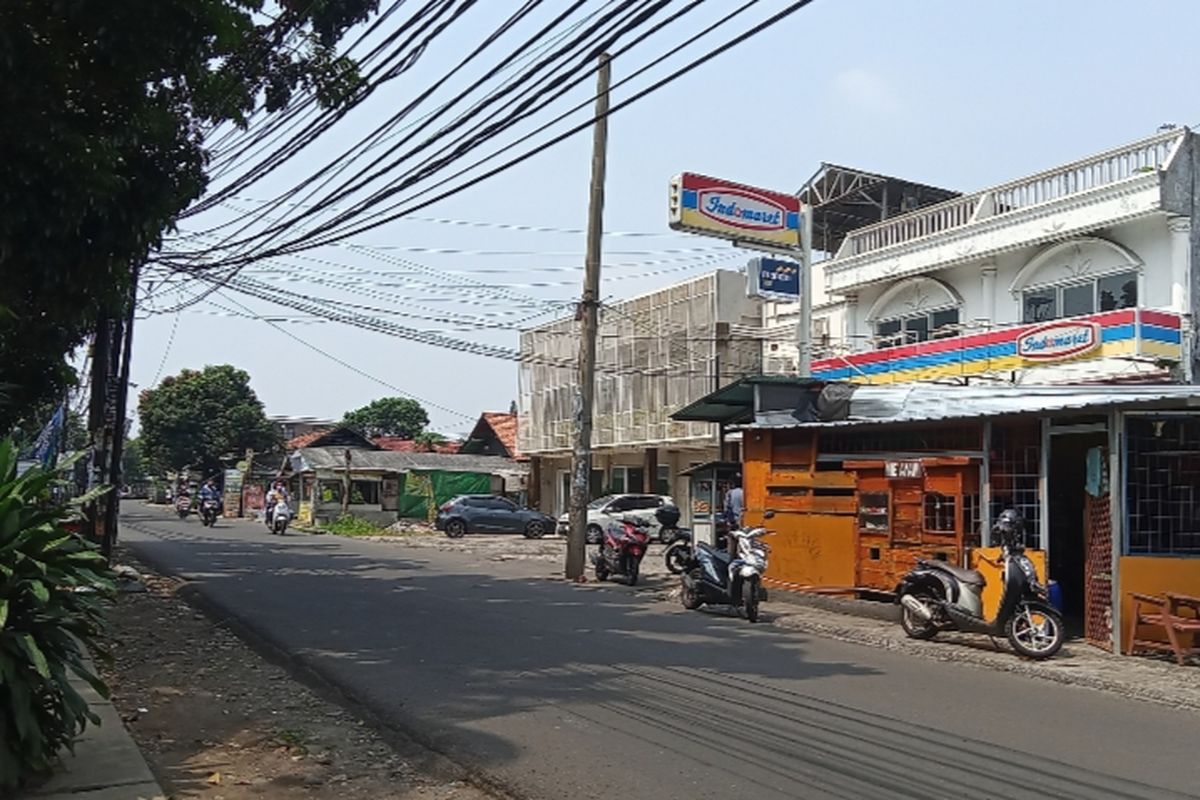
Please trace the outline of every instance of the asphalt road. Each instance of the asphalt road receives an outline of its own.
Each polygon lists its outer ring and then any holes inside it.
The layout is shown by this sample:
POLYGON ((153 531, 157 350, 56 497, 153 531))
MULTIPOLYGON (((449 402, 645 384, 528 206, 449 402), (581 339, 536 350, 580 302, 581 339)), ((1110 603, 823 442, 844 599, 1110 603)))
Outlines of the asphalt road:
POLYGON ((520 797, 551 800, 612 797, 700 800, 707 798, 1149 798, 1200 797, 1200 760, 1195 756, 1200 719, 1193 714, 1073 687, 799 635, 718 613, 688 612, 654 593, 610 585, 575 586, 549 579, 556 570, 546 561, 494 561, 488 556, 299 534, 271 538, 260 525, 223 520, 215 530, 137 505, 123 513, 122 540, 153 566, 192 579, 208 600, 394 724, 491 777, 520 797))

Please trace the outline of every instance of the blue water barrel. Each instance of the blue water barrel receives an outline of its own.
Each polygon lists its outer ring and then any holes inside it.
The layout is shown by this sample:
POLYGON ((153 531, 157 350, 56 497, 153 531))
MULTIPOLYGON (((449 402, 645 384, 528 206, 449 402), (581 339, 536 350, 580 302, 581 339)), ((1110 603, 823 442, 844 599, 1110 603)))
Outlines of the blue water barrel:
POLYGON ((1063 603, 1062 590, 1058 582, 1054 580, 1050 580, 1047 585, 1048 591, 1049 601, 1052 606, 1060 612, 1063 612, 1063 603))

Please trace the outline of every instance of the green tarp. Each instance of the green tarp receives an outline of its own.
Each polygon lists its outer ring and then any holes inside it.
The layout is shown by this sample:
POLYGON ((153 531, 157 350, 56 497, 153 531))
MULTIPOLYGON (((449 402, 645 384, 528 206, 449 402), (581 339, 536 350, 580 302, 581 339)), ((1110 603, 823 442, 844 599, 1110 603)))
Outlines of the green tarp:
POLYGON ((412 471, 407 474, 398 505, 398 515, 402 518, 415 518, 433 521, 439 506, 456 496, 466 494, 489 494, 491 490, 491 476, 487 474, 433 471, 412 471))

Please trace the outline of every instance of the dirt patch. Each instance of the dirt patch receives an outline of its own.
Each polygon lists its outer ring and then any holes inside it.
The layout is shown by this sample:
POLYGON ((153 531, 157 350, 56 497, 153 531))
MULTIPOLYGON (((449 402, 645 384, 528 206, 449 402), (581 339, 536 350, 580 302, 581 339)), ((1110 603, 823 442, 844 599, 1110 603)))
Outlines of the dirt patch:
POLYGON ((180 581, 157 576, 123 552, 121 559, 141 572, 148 592, 122 595, 110 615, 113 664, 102 668, 114 703, 160 782, 171 797, 234 800, 273 798, 404 800, 482 800, 493 797, 469 784, 458 768, 414 743, 383 738, 361 720, 306 688, 281 668, 264 660, 229 630, 215 624, 180 597, 180 581))

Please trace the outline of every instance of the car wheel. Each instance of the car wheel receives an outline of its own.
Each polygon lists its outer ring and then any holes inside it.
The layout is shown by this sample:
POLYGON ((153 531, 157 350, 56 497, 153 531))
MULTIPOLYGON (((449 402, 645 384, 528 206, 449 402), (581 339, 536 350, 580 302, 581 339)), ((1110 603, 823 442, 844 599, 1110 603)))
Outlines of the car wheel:
POLYGON ((546 527, 543 522, 535 520, 528 523, 524 531, 525 538, 530 539, 540 539, 546 534, 546 527))
POLYGON ((599 544, 602 540, 602 536, 603 536, 601 528, 597 525, 592 524, 587 526, 585 543, 592 544, 599 544))
POLYGON ((451 538, 460 538, 464 536, 466 532, 466 527, 462 520, 455 519, 447 522, 445 530, 447 536, 451 538))

